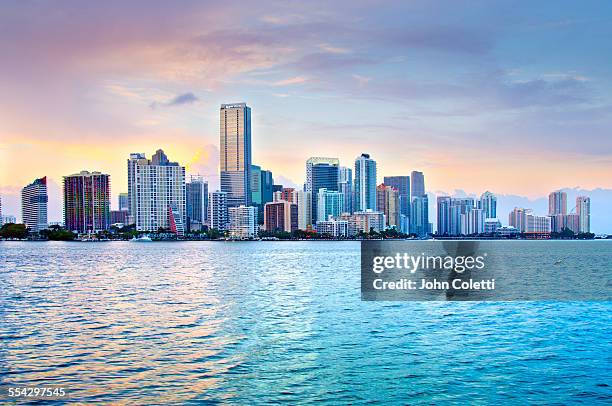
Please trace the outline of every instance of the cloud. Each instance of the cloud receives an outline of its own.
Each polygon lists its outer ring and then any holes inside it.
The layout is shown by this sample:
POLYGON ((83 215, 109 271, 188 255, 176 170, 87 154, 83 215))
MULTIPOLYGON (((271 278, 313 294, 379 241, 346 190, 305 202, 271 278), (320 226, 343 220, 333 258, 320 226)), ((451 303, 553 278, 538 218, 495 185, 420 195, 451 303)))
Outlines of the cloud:
POLYGON ((308 81, 308 78, 304 76, 297 76, 295 77, 294 77, 278 81, 274 83, 274 86, 285 86, 298 84, 302 84, 308 81))
POLYGON ((176 96, 170 100, 166 102, 154 102, 149 106, 153 109, 160 107, 171 107, 192 104, 196 102, 200 99, 191 92, 187 92, 176 96))

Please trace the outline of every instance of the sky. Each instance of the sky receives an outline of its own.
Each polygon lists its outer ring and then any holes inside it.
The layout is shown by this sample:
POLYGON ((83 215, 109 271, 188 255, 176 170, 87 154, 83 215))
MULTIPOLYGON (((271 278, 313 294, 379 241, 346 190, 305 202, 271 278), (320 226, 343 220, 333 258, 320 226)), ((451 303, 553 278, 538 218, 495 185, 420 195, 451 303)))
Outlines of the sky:
MULTIPOLYGON (((559 187, 595 193, 604 200, 591 204, 601 209, 612 206, 612 3, 604 1, 565 2, 467 1, 338 1, 334 2, 260 1, 253 3, 222 1, 141 2, 3 1, 0 7, 0 193, 5 214, 19 214, 19 190, 37 177, 48 176, 50 187, 50 221, 61 221, 61 177, 86 169, 110 173, 113 197, 127 190, 126 160, 130 152, 145 152, 149 157, 159 148, 187 167, 187 173, 204 175, 214 188, 218 182, 219 104, 245 101, 252 109, 253 162, 273 172, 276 184, 299 185, 305 181, 305 160, 311 156, 339 157, 343 165, 352 166, 356 156, 365 151, 377 160, 379 177, 424 171, 427 190, 436 195, 457 191, 476 196, 486 190, 535 202, 559 187)), ((612 227, 612 216, 593 218, 594 228, 612 227)))

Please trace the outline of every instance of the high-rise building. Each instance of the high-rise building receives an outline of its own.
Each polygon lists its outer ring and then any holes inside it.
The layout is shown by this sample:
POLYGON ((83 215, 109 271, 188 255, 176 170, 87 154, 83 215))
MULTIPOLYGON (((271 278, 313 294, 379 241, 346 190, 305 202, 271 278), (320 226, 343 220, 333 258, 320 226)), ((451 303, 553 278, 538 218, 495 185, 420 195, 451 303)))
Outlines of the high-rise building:
POLYGON ((486 218, 497 218, 497 211, 496 213, 497 205, 497 200, 496 196, 492 193, 486 190, 481 196, 477 207, 483 210, 486 218))
POLYGON ((549 216, 553 216, 558 214, 567 215, 567 193, 559 190, 560 191, 554 191, 549 194, 549 216))
POLYGON ((138 231, 156 231, 160 228, 170 228, 169 207, 173 205, 173 216, 181 216, 180 223, 185 225, 186 221, 185 182, 185 168, 175 162, 171 162, 160 148, 149 161, 143 153, 131 154, 128 160, 128 189, 130 212, 130 218, 136 226, 138 231))
POLYGON ((578 230, 579 233, 590 233, 590 198, 586 196, 578 196, 576 199, 576 212, 578 216, 578 221, 579 225, 578 230))
POLYGON ((311 196, 311 192, 307 192, 302 190, 294 191, 294 197, 292 201, 297 204, 298 208, 298 229, 303 230, 307 230, 308 226, 312 224, 311 214, 312 212, 311 207, 312 201, 311 196))
POLYGON ((170 203, 168 206, 168 227, 171 233, 177 234, 175 235, 179 237, 184 236, 185 230, 185 225, 183 221, 184 216, 176 204, 170 203))
POLYGON ((460 235, 469 235, 480 234, 484 233, 485 229, 485 219, 484 210, 479 208, 473 208, 465 213, 460 214, 460 235))
POLYGON ((220 111, 220 175, 221 191, 226 192, 228 208, 242 205, 249 206, 251 202, 251 172, 252 168, 251 149, 251 110, 244 102, 235 104, 222 104, 220 111))
POLYGON ((284 188, 284 187, 279 190, 274 192, 273 195, 273 201, 285 201, 297 203, 293 201, 295 188, 284 188))
POLYGON ((110 216, 110 175, 96 172, 81 171, 80 173, 63 177, 63 205, 64 224, 66 229, 78 233, 86 233, 103 231, 108 229, 111 223, 110 216))
POLYGON ((385 214, 385 223, 387 227, 394 227, 399 230, 400 228, 400 195, 398 190, 383 183, 377 186, 377 208, 385 214))
POLYGON ((228 217, 227 194, 226 192, 216 191, 209 194, 209 212, 208 216, 209 226, 211 229, 215 229, 221 231, 227 230, 228 224, 228 217))
POLYGON ((229 220, 229 233, 232 238, 245 239, 256 237, 257 232, 257 210, 255 207, 241 206, 233 207, 228 208, 229 220))
POLYGON ((412 198, 425 195, 425 189, 424 176, 422 172, 418 171, 411 171, 411 191, 410 193, 412 198))
POLYGON ((201 230, 202 226, 207 223, 208 217, 208 183, 200 176, 194 176, 192 175, 189 183, 186 183, 186 206, 187 230, 201 230))
POLYGON ((268 203, 273 201, 273 192, 274 182, 272 172, 268 170, 261 170, 261 186, 262 204, 268 203))
POLYGON ((48 213, 48 204, 47 181, 46 176, 35 180, 32 183, 24 187, 21 192, 22 208, 22 221, 31 232, 38 232, 47 228, 48 226, 48 221, 47 217, 48 213))
POLYGON ((377 178, 376 161, 370 158, 369 154, 362 153, 355 161, 355 180, 354 193, 355 197, 354 210, 359 211, 371 210, 376 211, 376 194, 377 178))
POLYGON ((306 184, 305 190, 311 193, 311 219, 313 224, 316 224, 318 213, 317 205, 318 201, 318 190, 324 188, 330 191, 338 191, 339 169, 339 160, 336 158, 312 157, 306 161, 306 184))
POLYGON ((339 216, 343 212, 344 204, 344 197, 343 193, 336 191, 330 191, 325 188, 319 188, 317 196, 317 222, 329 219, 330 216, 335 217, 339 216))
POLYGON ((266 203, 264 209, 264 230, 271 232, 288 232, 290 233, 297 230, 298 226, 298 206, 297 204, 284 201, 274 202, 266 203))
POLYGON ((349 214, 353 212, 353 204, 354 200, 353 191, 353 182, 352 169, 347 167, 339 167, 339 172, 338 191, 344 194, 344 206, 342 211, 349 214))
POLYGON ((411 183, 410 180, 410 176, 385 176, 384 179, 384 184, 393 188, 397 190, 399 194, 400 204, 400 215, 407 216, 407 218, 410 214, 410 207, 411 203, 410 194, 411 183))
POLYGON ((251 204, 258 206, 262 204, 262 182, 261 175, 262 171, 260 166, 252 164, 251 167, 251 204))
POLYGON ((428 212, 428 197, 426 194, 421 196, 413 196, 412 198, 410 222, 410 233, 418 236, 419 237, 423 237, 427 236, 430 231, 428 212))
POLYGON ((118 210, 124 210, 129 212, 129 197, 128 193, 119 193, 118 198, 118 210))
POLYGON ((449 196, 437 196, 437 234, 441 236, 447 235, 451 235, 451 212, 452 198, 449 196))
POLYGON ((509 225, 516 228, 521 233, 542 234, 551 233, 551 217, 545 216, 536 216, 531 209, 517 208, 515 207, 509 215, 509 225))

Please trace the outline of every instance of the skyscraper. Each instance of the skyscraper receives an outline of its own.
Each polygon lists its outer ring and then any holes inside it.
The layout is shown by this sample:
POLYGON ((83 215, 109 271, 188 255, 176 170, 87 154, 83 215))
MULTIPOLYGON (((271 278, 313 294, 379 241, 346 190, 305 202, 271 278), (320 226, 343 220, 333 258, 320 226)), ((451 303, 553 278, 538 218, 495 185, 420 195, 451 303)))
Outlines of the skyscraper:
POLYGON ((411 171, 411 189, 410 193, 412 198, 425 195, 425 189, 424 176, 422 172, 416 171, 411 171))
POLYGON ((400 204, 400 214, 402 215, 409 216, 410 212, 410 176, 385 176, 384 179, 384 185, 389 186, 397 190, 399 194, 400 204))
POLYGON ((376 211, 376 182, 377 176, 376 165, 376 161, 370 158, 369 154, 362 153, 355 161, 355 182, 354 192, 355 198, 354 211, 360 211, 371 210, 376 211))
POLYGON ((128 193, 119 193, 118 198, 118 210, 122 210, 129 211, 129 197, 128 193))
POLYGON ((342 165, 339 169, 339 182, 338 191, 344 194, 344 206, 342 211, 345 213, 353 213, 353 204, 354 200, 353 191, 353 182, 352 169, 347 167, 342 167, 342 165))
POLYGON ((306 161, 306 191, 311 193, 311 219, 313 224, 316 224, 318 212, 317 206, 318 200, 318 190, 324 188, 330 191, 338 191, 339 167, 339 161, 337 158, 311 157, 306 161))
POLYGON ((398 231, 400 228, 400 198, 399 191, 396 189, 383 183, 377 186, 377 204, 378 210, 383 212, 385 215, 385 223, 387 227, 395 227, 398 231))
POLYGON ((317 222, 320 221, 327 220, 329 216, 336 217, 342 213, 344 205, 344 197, 343 193, 336 191, 330 191, 325 188, 321 188, 318 192, 317 197, 317 222))
POLYGON ((311 196, 311 192, 307 192, 302 190, 294 191, 294 195, 293 202, 297 203, 298 209, 298 228, 301 230, 307 230, 308 226, 312 224, 311 214, 312 214, 311 206, 312 202, 311 196))
POLYGON ((228 224, 228 217, 227 194, 226 192, 217 191, 210 193, 209 202, 209 213, 208 217, 209 221, 209 225, 211 229, 215 229, 221 231, 227 230, 228 224))
POLYGON ((478 203, 478 207, 484 211, 485 218, 497 218, 497 214, 496 210, 497 206, 497 200, 496 196, 492 193, 487 191, 482 194, 478 203))
POLYGON ((449 196, 437 196, 437 234, 441 236, 447 235, 451 235, 451 212, 452 198, 449 196))
POLYGON ((428 199, 427 195, 412 197, 411 209, 410 224, 410 233, 415 234, 419 237, 424 237, 428 235, 429 231, 428 204, 428 199))
POLYGON ((579 233, 590 233, 590 198, 586 196, 578 196, 576 199, 576 213, 578 216, 578 221, 579 225, 578 230, 579 233))
POLYGON ((252 168, 251 149, 251 110, 244 102, 235 104, 222 104, 220 111, 220 175, 221 191, 226 192, 228 208, 242 205, 249 206, 251 202, 251 172, 252 168))
POLYGON ((153 157, 148 161, 143 153, 131 154, 128 160, 128 192, 130 203, 130 217, 136 225, 136 229, 140 231, 156 231, 160 228, 170 228, 169 207, 173 206, 172 216, 181 216, 180 223, 185 225, 186 221, 185 183, 185 168, 175 162, 171 162, 160 148, 153 157))
POLYGON ((548 215, 550 216, 559 215, 557 214, 566 215, 567 213, 567 193, 560 190, 558 191, 554 191, 549 194, 549 211, 548 215))
POLYGON ((85 233, 102 231, 108 229, 111 223, 110 214, 110 175, 96 172, 81 171, 80 173, 67 176, 64 176, 63 181, 64 224, 66 229, 78 233, 85 233))
POLYGON ((33 232, 38 232, 47 228, 48 224, 47 216, 48 212, 48 204, 47 181, 46 176, 36 180, 23 188, 21 193, 22 207, 22 222, 33 232))
POLYGON ((261 183, 262 183, 261 175, 262 171, 260 166, 256 165, 251 165, 251 202, 254 206, 258 206, 262 204, 262 187, 261 183))
POLYGON ((200 175, 196 176, 192 175, 189 183, 186 183, 186 213, 188 228, 190 230, 200 230, 203 225, 207 222, 208 216, 208 183, 200 175))

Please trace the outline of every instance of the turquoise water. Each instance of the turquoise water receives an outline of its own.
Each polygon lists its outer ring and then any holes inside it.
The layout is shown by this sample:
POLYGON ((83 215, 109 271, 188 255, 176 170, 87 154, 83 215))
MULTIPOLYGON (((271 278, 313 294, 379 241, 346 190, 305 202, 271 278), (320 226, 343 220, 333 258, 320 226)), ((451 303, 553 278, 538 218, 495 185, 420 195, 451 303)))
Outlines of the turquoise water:
MULTIPOLYGON (((144 404, 213 402, 247 404, 285 401, 292 404, 323 402, 335 404, 383 402, 402 404, 451 402, 469 404, 512 403, 612 403, 612 305, 608 302, 513 302, 501 303, 451 302, 361 302, 358 242, 296 242, 72 243, 60 242, 38 243, 1 242, 0 251, 0 384, 66 385, 72 400, 88 403, 96 401, 144 404)), ((579 250, 587 244, 607 244, 603 242, 569 242, 558 242, 559 250, 579 250)))

